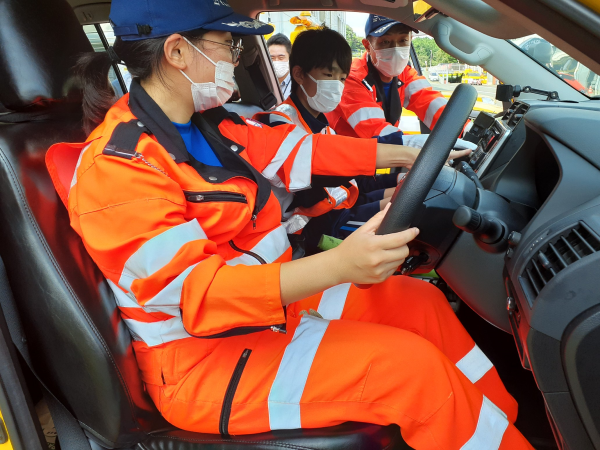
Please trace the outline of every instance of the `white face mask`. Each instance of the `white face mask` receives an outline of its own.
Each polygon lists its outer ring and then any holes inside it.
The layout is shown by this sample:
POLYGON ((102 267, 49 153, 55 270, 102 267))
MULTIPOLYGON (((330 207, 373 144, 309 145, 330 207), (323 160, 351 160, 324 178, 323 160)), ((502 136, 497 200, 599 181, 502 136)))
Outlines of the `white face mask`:
POLYGON ((410 47, 397 47, 379 50, 375 50, 374 49, 377 61, 374 65, 384 75, 388 77, 395 77, 401 74, 407 65, 408 63, 410 51, 410 47))
POLYGON ((216 67, 215 74, 215 82, 197 83, 193 82, 183 71, 180 71, 190 82, 195 111, 202 112, 217 107, 221 106, 227 102, 232 95, 235 87, 234 76, 234 65, 225 61, 219 61, 216 63, 190 42, 188 39, 184 38, 193 48, 201 54, 216 67))
POLYGON ((326 113, 333 111, 337 107, 341 100, 344 88, 344 84, 340 81, 336 80, 317 80, 309 74, 308 75, 317 85, 317 91, 314 97, 310 97, 305 90, 304 86, 300 86, 302 90, 306 95, 309 106, 316 111, 326 113))
POLYGON ((273 61, 273 66, 274 64, 275 71, 277 78, 281 78, 285 76, 289 71, 289 61, 273 61))

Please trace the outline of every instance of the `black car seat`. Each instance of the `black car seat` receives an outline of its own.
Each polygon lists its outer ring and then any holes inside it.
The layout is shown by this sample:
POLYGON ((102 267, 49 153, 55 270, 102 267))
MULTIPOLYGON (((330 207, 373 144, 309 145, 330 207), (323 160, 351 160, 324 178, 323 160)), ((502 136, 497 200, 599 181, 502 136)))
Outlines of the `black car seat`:
POLYGON ((0 256, 4 261, 35 369, 49 389, 75 417, 90 439, 104 448, 121 448, 186 450, 255 448, 320 449, 381 449, 404 448, 398 427, 350 423, 327 429, 281 431, 249 436, 225 437, 177 430, 164 421, 145 392, 133 353, 129 332, 120 319, 113 296, 100 272, 88 256, 82 242, 70 227, 67 212, 54 189, 44 162, 46 151, 54 143, 63 141, 82 142, 80 92, 69 74, 78 54, 93 50, 66 0, 0 0, 0 103, 9 113, 0 114, 0 256))

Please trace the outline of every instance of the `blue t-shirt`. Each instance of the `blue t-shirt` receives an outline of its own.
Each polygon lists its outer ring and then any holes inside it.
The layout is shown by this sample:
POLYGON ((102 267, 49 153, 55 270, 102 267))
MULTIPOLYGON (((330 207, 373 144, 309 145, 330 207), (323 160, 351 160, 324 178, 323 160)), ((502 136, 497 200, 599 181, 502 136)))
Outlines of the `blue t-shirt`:
POLYGON ((188 152, 198 161, 206 165, 223 167, 221 163, 200 130, 190 122, 183 124, 172 122, 182 137, 188 152))
POLYGON ((390 91, 391 85, 393 82, 393 80, 388 83, 383 83, 383 85, 386 101, 388 101, 389 103, 390 97, 390 91))

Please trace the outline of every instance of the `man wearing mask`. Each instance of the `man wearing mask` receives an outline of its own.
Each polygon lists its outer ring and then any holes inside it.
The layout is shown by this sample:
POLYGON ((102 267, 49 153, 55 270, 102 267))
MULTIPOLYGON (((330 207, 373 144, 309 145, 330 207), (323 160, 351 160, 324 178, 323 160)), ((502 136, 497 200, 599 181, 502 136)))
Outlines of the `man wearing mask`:
MULTIPOLYGON (((327 115, 330 126, 339 134, 356 137, 366 138, 377 137, 379 142, 384 143, 402 144, 421 149, 429 135, 404 135, 398 127, 403 107, 413 111, 428 128, 433 129, 447 102, 440 92, 434 91, 428 81, 408 65, 412 37, 412 33, 417 31, 402 23, 385 17, 371 14, 367 20, 363 42, 366 52, 362 58, 354 62, 345 86, 341 102, 335 110, 327 115)), ((475 149, 474 144, 458 139, 454 149, 475 149)))
POLYGON ((292 45, 290 40, 284 35, 279 33, 270 37, 267 43, 269 51, 281 89, 283 96, 283 100, 286 100, 289 96, 291 92, 291 79, 289 63, 292 45))

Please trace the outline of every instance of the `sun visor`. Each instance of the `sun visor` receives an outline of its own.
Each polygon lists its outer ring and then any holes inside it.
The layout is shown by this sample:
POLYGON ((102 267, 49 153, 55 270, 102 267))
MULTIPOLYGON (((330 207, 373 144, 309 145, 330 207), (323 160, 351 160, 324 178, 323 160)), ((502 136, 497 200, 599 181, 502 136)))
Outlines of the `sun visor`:
POLYGON ((79 102, 81 98, 80 89, 75 85, 72 74, 72 69, 79 54, 93 49, 69 4, 63 0, 4 0, 1 6, 0 23, 0 104, 9 111, 26 111, 40 109, 58 102, 79 102))
POLYGON ((428 4, 447 16, 451 17, 462 23, 489 36, 502 39, 507 39, 516 38, 530 34, 532 33, 505 14, 495 9, 491 6, 481 0, 455 0, 451 1, 443 0, 426 0, 428 4))

